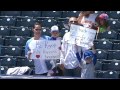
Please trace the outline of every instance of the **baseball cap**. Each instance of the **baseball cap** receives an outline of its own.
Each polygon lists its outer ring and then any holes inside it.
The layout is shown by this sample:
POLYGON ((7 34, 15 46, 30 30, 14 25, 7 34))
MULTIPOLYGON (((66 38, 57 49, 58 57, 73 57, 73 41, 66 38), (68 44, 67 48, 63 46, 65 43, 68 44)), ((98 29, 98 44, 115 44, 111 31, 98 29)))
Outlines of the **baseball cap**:
POLYGON ((57 25, 55 25, 51 27, 51 32, 56 31, 60 32, 59 31, 59 29, 57 25))
POLYGON ((84 59, 91 58, 93 58, 93 52, 89 50, 88 50, 84 52, 84 59))
POLYGON ((99 15, 99 18, 102 19, 108 20, 108 15, 104 13, 103 13, 99 15))

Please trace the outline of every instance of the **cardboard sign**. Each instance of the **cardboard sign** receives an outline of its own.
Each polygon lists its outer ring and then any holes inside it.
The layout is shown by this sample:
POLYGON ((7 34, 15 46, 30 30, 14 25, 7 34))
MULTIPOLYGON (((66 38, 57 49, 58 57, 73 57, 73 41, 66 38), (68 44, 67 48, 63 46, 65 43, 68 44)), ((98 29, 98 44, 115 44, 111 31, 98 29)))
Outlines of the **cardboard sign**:
POLYGON ((86 28, 82 26, 72 24, 70 28, 70 38, 73 38, 69 40, 72 40, 70 41, 72 44, 76 44, 76 45, 84 47, 89 48, 91 47, 93 42, 95 38, 96 32, 96 30, 88 28, 86 28))
POLYGON ((48 59, 46 60, 51 59, 59 59, 60 57, 60 51, 61 41, 59 40, 32 40, 34 41, 30 42, 29 47, 30 47, 32 52, 31 57, 31 59, 48 59))

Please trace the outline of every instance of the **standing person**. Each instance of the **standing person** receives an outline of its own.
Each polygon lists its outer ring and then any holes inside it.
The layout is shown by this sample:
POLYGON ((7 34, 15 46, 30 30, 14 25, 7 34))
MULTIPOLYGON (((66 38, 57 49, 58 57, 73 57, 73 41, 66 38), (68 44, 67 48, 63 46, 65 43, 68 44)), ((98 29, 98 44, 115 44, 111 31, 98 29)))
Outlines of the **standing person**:
MULTIPOLYGON (((49 70, 48 75, 51 76, 62 76, 63 74, 62 70, 59 68, 59 63, 57 63, 57 60, 46 60, 46 63, 49 70)), ((55 25, 51 27, 51 33, 50 31, 51 34, 51 38, 50 36, 49 40, 60 40, 61 42, 62 38, 60 37, 59 36, 59 27, 56 25, 55 25)))
POLYGON ((95 54, 91 51, 89 50, 87 50, 83 52, 83 56, 81 62, 82 60, 82 67, 81 74, 81 78, 88 79, 94 79, 95 77, 94 73, 95 71, 95 66, 97 59, 96 58, 96 54, 95 54))
MULTIPOLYGON (((76 54, 77 52, 76 45, 74 44, 69 43, 70 39, 70 32, 67 32, 63 37, 63 39, 61 49, 61 53, 62 51, 60 60, 61 64, 61 67, 65 69, 63 69, 64 73, 64 77, 65 76, 80 77, 81 76, 81 72, 80 63, 78 59, 76 54)), ((72 16, 69 20, 69 25, 73 24, 77 24, 77 18, 73 17, 72 16)))
MULTIPOLYGON (((98 22, 99 24, 99 19, 98 15, 93 12, 95 11, 82 11, 79 15, 77 21, 78 19, 78 24, 83 25, 83 27, 89 28, 97 31, 96 32, 96 34, 99 26, 98 22)), ((82 51, 92 49, 93 52, 96 53, 96 51, 93 43, 91 43, 90 47, 86 48, 82 47, 82 51)))
MULTIPOLYGON (((32 53, 30 45, 31 42, 37 40, 45 40, 50 38, 47 36, 43 36, 41 35, 42 29, 42 27, 40 23, 36 22, 34 25, 32 30, 34 34, 34 36, 26 42, 25 49, 25 55, 28 59, 29 61, 30 59, 30 57, 32 53)), ((47 75, 48 71, 45 61, 45 60, 38 59, 34 59, 35 73, 37 75, 47 75)))

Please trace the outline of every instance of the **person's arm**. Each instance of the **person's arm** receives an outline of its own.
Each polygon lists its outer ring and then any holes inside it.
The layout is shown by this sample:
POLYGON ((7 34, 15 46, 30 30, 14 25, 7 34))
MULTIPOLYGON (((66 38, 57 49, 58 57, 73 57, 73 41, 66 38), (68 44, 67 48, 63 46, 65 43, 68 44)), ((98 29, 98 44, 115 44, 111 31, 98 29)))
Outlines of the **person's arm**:
POLYGON ((84 14, 85 13, 81 12, 78 17, 77 20, 78 20, 78 24, 82 25, 80 24, 82 24, 81 21, 84 16, 84 14))
POLYGON ((31 54, 28 44, 29 44, 27 40, 25 47, 25 56, 29 61, 30 59, 31 54))

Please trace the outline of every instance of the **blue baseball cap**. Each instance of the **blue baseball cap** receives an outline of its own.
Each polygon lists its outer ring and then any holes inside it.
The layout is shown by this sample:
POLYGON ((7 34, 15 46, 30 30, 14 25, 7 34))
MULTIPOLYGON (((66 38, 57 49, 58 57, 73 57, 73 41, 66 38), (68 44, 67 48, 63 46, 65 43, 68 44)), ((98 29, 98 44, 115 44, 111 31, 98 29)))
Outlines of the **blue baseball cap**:
POLYGON ((84 52, 84 59, 91 58, 95 57, 94 56, 92 51, 88 50, 84 52))

